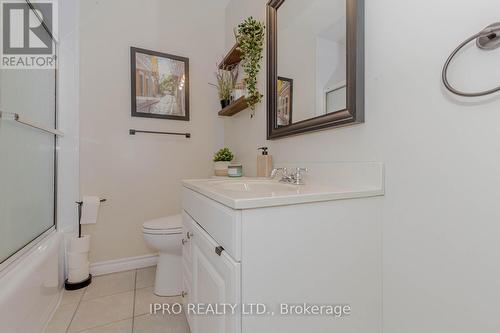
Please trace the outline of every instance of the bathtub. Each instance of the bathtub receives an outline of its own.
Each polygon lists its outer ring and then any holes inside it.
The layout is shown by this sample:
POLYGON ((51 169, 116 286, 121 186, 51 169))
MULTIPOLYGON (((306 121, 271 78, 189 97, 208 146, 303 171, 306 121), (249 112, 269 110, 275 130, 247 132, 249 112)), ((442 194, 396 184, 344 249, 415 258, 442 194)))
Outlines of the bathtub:
POLYGON ((1 272, 0 281, 0 320, 2 332, 17 333, 33 333, 42 332, 57 306, 62 293, 63 279, 63 260, 64 256, 63 245, 64 235, 54 230, 36 245, 1 272))

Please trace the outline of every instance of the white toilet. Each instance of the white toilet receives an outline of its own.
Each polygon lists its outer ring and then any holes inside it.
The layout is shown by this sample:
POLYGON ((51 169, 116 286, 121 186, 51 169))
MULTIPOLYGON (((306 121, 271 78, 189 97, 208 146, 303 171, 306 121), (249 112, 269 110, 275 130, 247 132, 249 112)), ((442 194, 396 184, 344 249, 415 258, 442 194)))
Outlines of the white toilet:
POLYGON ((143 232, 145 240, 149 245, 158 250, 159 254, 155 280, 154 293, 159 296, 173 296, 181 294, 182 286, 182 247, 181 243, 182 239, 182 215, 179 214, 160 218, 148 221, 143 224, 143 232))

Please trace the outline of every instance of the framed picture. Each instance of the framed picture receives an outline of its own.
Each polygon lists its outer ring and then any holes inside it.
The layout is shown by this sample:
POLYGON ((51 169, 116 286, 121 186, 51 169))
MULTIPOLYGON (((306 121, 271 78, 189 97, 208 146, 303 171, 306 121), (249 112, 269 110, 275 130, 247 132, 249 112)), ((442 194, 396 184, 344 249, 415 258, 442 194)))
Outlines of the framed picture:
POLYGON ((141 117, 167 119, 189 121, 189 59, 187 58, 153 51, 131 47, 131 115, 134 117, 141 117))
POLYGON ((277 88, 278 97, 277 104, 278 109, 276 122, 279 127, 287 126, 292 123, 293 99, 293 79, 282 77, 278 77, 277 88))

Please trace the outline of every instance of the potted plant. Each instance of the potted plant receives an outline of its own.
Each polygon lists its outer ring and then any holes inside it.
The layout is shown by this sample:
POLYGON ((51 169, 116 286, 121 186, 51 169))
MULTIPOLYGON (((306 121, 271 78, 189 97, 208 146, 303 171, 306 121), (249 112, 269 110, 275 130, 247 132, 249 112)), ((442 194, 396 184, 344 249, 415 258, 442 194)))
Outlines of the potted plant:
POLYGON ((248 92, 246 99, 248 104, 252 111, 255 110, 256 104, 260 103, 263 97, 257 87, 257 76, 260 71, 263 49, 265 27, 263 23, 256 20, 252 17, 249 17, 237 26, 237 30, 235 33, 238 44, 238 48, 242 54, 242 65, 245 76, 243 81, 248 92))
POLYGON ((233 160, 234 156, 231 151, 227 148, 223 148, 218 151, 213 157, 215 173, 216 176, 227 176, 228 169, 229 163, 233 160))
POLYGON ((226 70, 220 69, 215 73, 217 81, 217 84, 210 84, 214 86, 218 89, 219 98, 222 108, 224 108, 230 104, 231 95, 237 76, 237 72, 226 70))

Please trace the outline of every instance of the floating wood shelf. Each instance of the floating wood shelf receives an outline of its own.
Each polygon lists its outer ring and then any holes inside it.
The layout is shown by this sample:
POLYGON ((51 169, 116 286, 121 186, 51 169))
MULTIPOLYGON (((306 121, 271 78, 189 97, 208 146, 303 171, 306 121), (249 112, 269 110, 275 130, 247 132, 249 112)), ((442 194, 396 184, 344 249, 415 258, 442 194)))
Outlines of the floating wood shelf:
POLYGON ((238 43, 236 43, 233 47, 227 54, 219 65, 220 70, 221 69, 227 69, 239 63, 241 60, 242 53, 238 49, 238 43))
MULTIPOLYGON (((238 43, 236 43, 227 54, 219 65, 219 69, 230 69, 236 65, 241 61, 242 53, 238 49, 238 43)), ((238 99, 218 112, 218 116, 232 116, 247 108, 248 108, 248 104, 246 100, 245 96, 238 99)))
POLYGON ((218 113, 219 116, 232 116, 241 111, 247 108, 248 108, 248 104, 246 100, 245 96, 243 96, 238 99, 220 111, 218 113))

